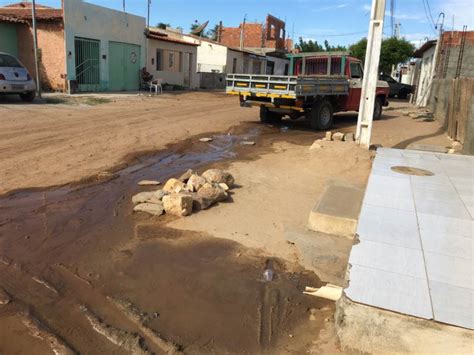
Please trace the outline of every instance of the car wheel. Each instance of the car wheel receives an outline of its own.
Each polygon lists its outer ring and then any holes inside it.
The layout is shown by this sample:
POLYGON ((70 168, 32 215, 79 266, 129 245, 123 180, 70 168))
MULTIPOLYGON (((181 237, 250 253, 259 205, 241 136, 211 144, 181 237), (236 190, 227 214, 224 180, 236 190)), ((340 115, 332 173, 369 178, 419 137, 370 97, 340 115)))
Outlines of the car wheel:
POLYGON ((399 93, 398 96, 399 99, 406 99, 408 95, 407 91, 402 89, 399 93))
POLYGON ((373 120, 377 120, 381 119, 382 114, 382 110, 383 104, 382 99, 378 97, 376 97, 374 105, 374 111, 373 120))
POLYGON ((32 102, 35 98, 36 93, 34 91, 26 93, 20 95, 21 100, 25 102, 32 102))
POLYGON ((310 117, 311 121, 310 121, 312 129, 322 130, 326 130, 332 128, 333 118, 333 108, 331 103, 326 100, 318 101, 314 103, 312 108, 310 117))

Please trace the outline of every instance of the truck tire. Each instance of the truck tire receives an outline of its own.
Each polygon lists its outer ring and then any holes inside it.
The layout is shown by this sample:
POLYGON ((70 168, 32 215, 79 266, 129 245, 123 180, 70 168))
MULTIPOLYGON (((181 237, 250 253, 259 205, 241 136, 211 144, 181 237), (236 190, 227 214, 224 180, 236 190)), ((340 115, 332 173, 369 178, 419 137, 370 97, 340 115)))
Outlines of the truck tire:
POLYGON ((408 93, 405 89, 401 89, 398 94, 398 98, 403 100, 407 98, 408 94, 408 93))
POLYGON ((310 118, 310 124, 313 129, 322 130, 327 130, 332 127, 333 119, 333 107, 331 103, 326 100, 318 101, 314 103, 311 111, 310 118))
POLYGON ((261 105, 260 110, 260 119, 261 123, 270 124, 278 123, 281 122, 282 118, 283 117, 279 114, 271 111, 266 107, 261 105))
POLYGON ((374 113, 373 120, 380 120, 382 115, 382 111, 383 103, 381 98, 380 97, 376 97, 374 104, 374 113))

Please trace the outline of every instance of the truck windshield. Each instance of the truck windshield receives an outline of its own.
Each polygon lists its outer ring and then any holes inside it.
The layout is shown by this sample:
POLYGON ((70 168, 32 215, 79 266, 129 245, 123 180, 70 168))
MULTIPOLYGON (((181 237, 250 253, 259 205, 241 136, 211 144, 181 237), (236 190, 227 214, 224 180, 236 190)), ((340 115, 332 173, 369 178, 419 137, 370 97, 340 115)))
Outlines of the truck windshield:
POLYGON ((0 67, 22 67, 20 63, 12 56, 4 54, 0 54, 0 67))
POLYGON ((358 62, 352 62, 354 63, 350 63, 351 74, 351 78, 362 78, 363 76, 362 68, 358 62))

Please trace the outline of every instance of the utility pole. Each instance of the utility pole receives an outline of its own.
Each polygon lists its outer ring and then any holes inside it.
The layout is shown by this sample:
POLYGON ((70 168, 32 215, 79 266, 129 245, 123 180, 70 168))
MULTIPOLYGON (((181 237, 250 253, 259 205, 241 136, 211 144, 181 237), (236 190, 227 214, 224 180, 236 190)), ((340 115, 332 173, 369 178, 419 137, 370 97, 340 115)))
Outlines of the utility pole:
POLYGON ((378 70, 380 61, 381 45, 382 41, 384 20, 386 4, 386 0, 373 0, 372 4, 367 45, 364 73, 358 119, 356 138, 358 144, 369 148, 370 144, 372 125, 374 113, 375 95, 379 75, 378 70))
MULTIPOLYGON (((150 14, 151 0, 147 0, 147 17, 146 28, 145 32, 148 37, 150 25, 150 14)), ((145 66, 143 67, 147 68, 148 64, 148 38, 147 36, 145 39, 145 61, 144 59, 145 66)))
POLYGON ((35 64, 36 78, 37 94, 40 99, 41 97, 41 86, 40 79, 39 66, 38 47, 37 36, 36 19, 36 15, 35 0, 32 0, 32 25, 33 29, 34 49, 35 64))
POLYGON ((244 18, 241 28, 240 39, 240 49, 243 50, 244 46, 244 36, 245 32, 246 16, 248 15, 245 15, 244 18))

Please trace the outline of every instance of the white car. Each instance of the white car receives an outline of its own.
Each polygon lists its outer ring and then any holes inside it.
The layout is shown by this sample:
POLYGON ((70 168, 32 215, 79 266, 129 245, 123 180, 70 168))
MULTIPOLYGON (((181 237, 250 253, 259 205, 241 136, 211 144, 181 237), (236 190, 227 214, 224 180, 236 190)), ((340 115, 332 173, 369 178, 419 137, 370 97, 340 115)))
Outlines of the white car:
POLYGON ((24 102, 31 102, 35 99, 36 86, 35 82, 32 78, 27 69, 22 65, 18 59, 11 55, 6 53, 0 52, 0 95, 9 94, 18 94, 24 102))

